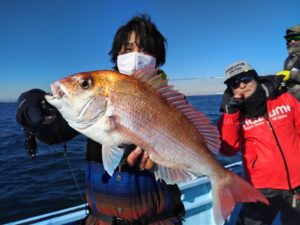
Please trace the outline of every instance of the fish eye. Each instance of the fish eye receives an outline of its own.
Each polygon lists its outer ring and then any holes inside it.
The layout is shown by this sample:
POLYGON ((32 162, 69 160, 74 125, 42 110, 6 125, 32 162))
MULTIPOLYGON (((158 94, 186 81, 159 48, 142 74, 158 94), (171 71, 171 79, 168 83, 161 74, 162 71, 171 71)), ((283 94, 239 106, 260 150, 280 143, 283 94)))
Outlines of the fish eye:
POLYGON ((79 80, 79 84, 81 88, 86 89, 90 88, 92 85, 92 80, 88 78, 89 79, 81 79, 79 80))

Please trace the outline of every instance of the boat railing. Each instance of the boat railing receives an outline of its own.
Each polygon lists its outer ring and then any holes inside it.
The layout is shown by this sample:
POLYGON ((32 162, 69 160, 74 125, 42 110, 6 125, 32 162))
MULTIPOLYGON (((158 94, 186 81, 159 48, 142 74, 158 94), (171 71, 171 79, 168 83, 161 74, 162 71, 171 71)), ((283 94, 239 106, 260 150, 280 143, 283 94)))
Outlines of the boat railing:
MULTIPOLYGON (((182 200, 186 210, 184 225, 192 225, 197 224, 214 225, 213 217, 212 212, 212 203, 211 186, 208 177, 204 176, 190 182, 178 185, 182 192, 182 200)), ((82 204, 77 206, 33 217, 6 224, 7 225, 24 225, 28 224, 43 225, 54 225, 66 224, 78 221, 86 217, 87 215, 87 208, 85 204, 82 204)), ((240 160, 239 162, 233 163, 226 166, 225 167, 234 172, 242 176, 243 171, 242 167, 242 163, 240 160)), ((235 223, 240 206, 238 204, 236 208, 233 212, 225 224, 235 224, 235 223)))

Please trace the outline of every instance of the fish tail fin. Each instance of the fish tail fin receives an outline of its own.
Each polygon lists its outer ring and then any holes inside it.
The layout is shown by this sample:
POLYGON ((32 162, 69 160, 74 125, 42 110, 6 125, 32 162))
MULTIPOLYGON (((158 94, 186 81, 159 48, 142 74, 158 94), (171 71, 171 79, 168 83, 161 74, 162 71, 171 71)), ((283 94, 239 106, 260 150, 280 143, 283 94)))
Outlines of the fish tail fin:
POLYGON ((259 201, 268 205, 269 203, 265 196, 262 193, 240 177, 230 171, 226 171, 226 175, 220 179, 212 180, 212 190, 213 208, 213 212, 214 218, 216 225, 223 225, 226 219, 232 211, 237 203, 246 202, 255 202, 259 201))

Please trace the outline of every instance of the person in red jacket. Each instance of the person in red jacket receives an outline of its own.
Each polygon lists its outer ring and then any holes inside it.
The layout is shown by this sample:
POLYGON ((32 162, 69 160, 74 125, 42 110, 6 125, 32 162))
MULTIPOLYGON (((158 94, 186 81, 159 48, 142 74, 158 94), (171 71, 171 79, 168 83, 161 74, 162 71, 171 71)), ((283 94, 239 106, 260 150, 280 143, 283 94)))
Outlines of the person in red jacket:
POLYGON ((300 105, 295 97, 288 93, 281 90, 282 77, 274 76, 259 76, 247 61, 239 61, 229 66, 225 71, 225 84, 228 86, 224 93, 220 109, 222 113, 221 117, 218 122, 221 136, 221 147, 220 151, 223 155, 231 156, 240 151, 242 155, 242 159, 244 167, 245 177, 253 186, 257 188, 266 196, 270 203, 270 205, 258 203, 247 203, 243 204, 239 215, 237 224, 245 224, 249 225, 262 224, 271 224, 279 211, 281 214, 281 223, 284 225, 300 224, 300 105))

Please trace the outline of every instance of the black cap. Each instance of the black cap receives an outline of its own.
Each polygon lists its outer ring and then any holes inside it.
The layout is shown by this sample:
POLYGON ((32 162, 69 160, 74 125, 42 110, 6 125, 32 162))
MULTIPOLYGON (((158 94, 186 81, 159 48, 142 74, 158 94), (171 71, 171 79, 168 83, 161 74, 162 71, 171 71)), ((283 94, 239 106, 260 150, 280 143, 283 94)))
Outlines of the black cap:
POLYGON ((284 38, 287 38, 300 35, 300 25, 296 25, 296 26, 291 27, 286 30, 286 36, 285 34, 284 38))

